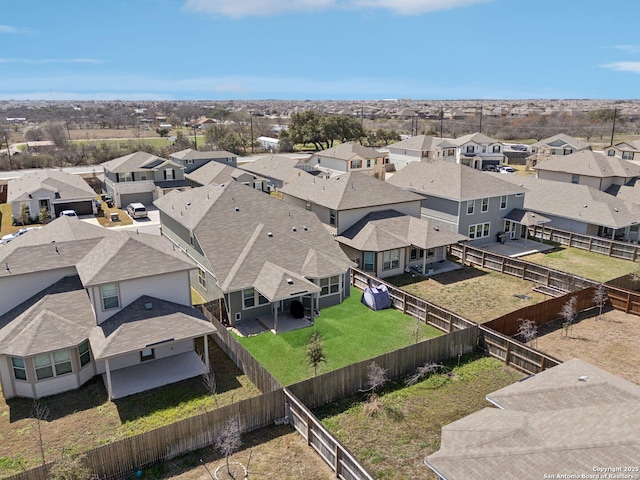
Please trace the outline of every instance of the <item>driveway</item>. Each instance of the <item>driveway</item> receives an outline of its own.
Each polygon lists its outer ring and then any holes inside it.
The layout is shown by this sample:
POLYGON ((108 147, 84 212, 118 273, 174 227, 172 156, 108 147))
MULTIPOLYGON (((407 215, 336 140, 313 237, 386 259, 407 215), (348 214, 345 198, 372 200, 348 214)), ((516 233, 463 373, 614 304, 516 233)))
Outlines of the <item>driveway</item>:
POLYGON ((158 209, 152 206, 147 208, 148 216, 147 218, 133 219, 133 225, 110 227, 114 230, 134 230, 139 232, 160 235, 160 213, 158 209))

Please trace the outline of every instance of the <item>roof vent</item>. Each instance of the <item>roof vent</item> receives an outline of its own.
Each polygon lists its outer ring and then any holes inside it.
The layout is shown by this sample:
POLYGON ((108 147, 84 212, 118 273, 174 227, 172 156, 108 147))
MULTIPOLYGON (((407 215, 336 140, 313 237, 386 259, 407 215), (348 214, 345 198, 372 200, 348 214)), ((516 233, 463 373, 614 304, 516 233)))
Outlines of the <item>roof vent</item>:
POLYGON ((434 225, 434 230, 437 231, 439 231, 439 227, 435 226, 434 225))
POLYGON ((55 251, 58 255, 60 253, 56 244, 55 249, 55 251))
POLYGON ((306 231, 308 231, 308 227, 307 226, 303 226, 303 230, 306 231))
POLYGON ((584 207, 582 208, 586 208, 589 206, 586 204, 582 206, 584 207))
POLYGON ((587 375, 583 375, 579 377, 578 376, 578 380, 582 382, 588 382, 590 380, 588 376, 587 375))
POLYGON ((150 310, 154 307, 153 306, 152 302, 146 302, 144 305, 145 310, 150 310))
POLYGON ((235 211, 238 212, 240 211, 239 207, 235 207, 235 211))
POLYGON ((289 285, 292 285, 293 284, 293 280, 291 278, 287 278, 286 280, 289 285))
POLYGON ((618 209, 614 207, 613 209, 615 212, 619 212, 619 210, 618 209))
POLYGON ((297 230, 295 226, 291 228, 292 232, 296 232, 297 230))
POLYGON ((271 232, 269 232, 267 233, 268 237, 273 237, 273 233, 271 232))

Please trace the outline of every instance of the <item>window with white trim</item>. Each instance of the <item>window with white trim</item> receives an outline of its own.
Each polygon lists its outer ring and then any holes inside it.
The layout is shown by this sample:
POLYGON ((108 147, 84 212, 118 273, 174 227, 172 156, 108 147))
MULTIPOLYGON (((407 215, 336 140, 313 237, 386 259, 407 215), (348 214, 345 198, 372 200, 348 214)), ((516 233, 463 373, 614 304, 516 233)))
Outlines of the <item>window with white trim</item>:
POLYGON ((500 153, 500 147, 501 149, 500 145, 494 145, 493 148, 493 153, 500 153))
POLYGON ((89 340, 85 340, 78 348, 80 363, 81 367, 82 367, 88 364, 91 360, 89 344, 89 340))
POLYGON ((312 206, 311 202, 307 201, 306 200, 305 205, 306 210, 310 211, 312 210, 312 206))
POLYGON ((119 301, 118 288, 118 284, 109 284, 103 285, 100 288, 102 303, 103 310, 108 310, 112 309, 119 308, 120 304, 119 301))
POLYGON ((336 218, 337 214, 336 210, 330 209, 329 212, 329 224, 335 226, 336 224, 336 218))
POLYGON ((148 180, 147 172, 140 172, 140 181, 144 181, 148 180))
POLYGON ((503 210, 507 208, 507 195, 502 195, 500 198, 500 209, 503 210))
POLYGON ((365 251, 363 254, 363 266, 365 271, 375 271, 375 252, 369 251, 365 251))
POLYGON ((399 267, 400 253, 400 249, 395 249, 393 250, 388 250, 383 252, 383 270, 388 270, 395 269, 399 267))
POLYGON ((410 260, 416 260, 424 258, 424 253, 425 253, 424 249, 414 246, 412 246, 410 252, 410 260))
POLYGON ((580 175, 574 174, 572 174, 571 183, 574 184, 579 184, 580 179, 580 175))
POLYGON ((628 151, 623 151, 622 154, 622 159, 629 160, 633 160, 634 158, 634 152, 628 151))
POLYGON ((615 150, 611 149, 607 151, 607 156, 615 156, 615 150))
POLYGON ((34 356, 34 364, 37 380, 42 380, 65 374, 72 372, 71 356, 69 350, 60 350, 55 352, 42 354, 34 356))
POLYGON ((207 286, 206 281, 206 272, 202 269, 198 268, 198 282, 200 286, 206 290, 207 286))
POLYGON ((362 167, 362 164, 360 159, 353 159, 355 160, 351 160, 351 169, 358 169, 362 167))
POLYGON ((320 279, 320 285, 321 289, 320 296, 324 296, 337 293, 340 291, 340 277, 341 276, 338 275, 320 279))
POLYGON ((369 158, 367 161, 367 168, 371 168, 371 161, 369 158))
POLYGON ((472 215, 474 212, 475 204, 475 200, 468 200, 466 209, 467 211, 467 215, 472 215))
POLYGON ((482 198, 481 203, 481 212, 483 212, 483 213, 488 211, 489 203, 489 198, 482 198))
POLYGON ((14 375, 15 380, 22 380, 26 381, 27 379, 25 363, 23 358, 17 357, 12 357, 12 364, 14 375))
POLYGON ((132 172, 122 172, 124 173, 119 173, 118 177, 118 181, 121 182, 132 182, 134 181, 132 172))
POLYGON ((466 152, 469 153, 473 153, 474 151, 474 146, 472 145, 468 145, 466 148, 466 152))
POLYGON ((155 359, 155 353, 153 348, 146 348, 140 352, 140 358, 141 362, 142 362, 155 359))
POLYGON ((468 232, 468 237, 471 239, 475 239, 488 237, 490 234, 490 222, 485 222, 485 223, 470 225, 468 232))
POLYGON ((269 302, 267 298, 258 293, 252 288, 243 290, 243 308, 246 309, 253 308, 260 305, 268 304, 269 302), (256 293, 257 295, 257 306, 256 303, 256 293))
POLYGON ((173 168, 166 168, 168 169, 164 169, 164 179, 167 180, 174 180, 175 177, 173 168))

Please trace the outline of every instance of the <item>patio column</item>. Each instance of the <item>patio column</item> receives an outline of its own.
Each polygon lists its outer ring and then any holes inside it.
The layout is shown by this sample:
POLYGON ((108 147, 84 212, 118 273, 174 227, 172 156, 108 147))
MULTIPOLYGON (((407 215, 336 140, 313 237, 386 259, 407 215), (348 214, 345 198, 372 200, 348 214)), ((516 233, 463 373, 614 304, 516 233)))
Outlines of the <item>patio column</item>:
POLYGON ((274 333, 276 333, 277 335, 278 311, 277 304, 272 304, 272 308, 274 317, 274 333))
POLYGON ((205 365, 208 372, 210 368, 209 354, 208 347, 208 336, 206 333, 204 336, 204 347, 205 365))
POLYGON ((111 377, 110 373, 109 358, 105 359, 106 376, 107 382, 107 388, 108 398, 111 399, 113 398, 112 388, 111 377))
POLYGON ((425 275, 427 271, 426 268, 427 261, 426 263, 427 257, 427 249, 424 249, 423 252, 424 252, 422 266, 422 271, 423 275, 425 275))

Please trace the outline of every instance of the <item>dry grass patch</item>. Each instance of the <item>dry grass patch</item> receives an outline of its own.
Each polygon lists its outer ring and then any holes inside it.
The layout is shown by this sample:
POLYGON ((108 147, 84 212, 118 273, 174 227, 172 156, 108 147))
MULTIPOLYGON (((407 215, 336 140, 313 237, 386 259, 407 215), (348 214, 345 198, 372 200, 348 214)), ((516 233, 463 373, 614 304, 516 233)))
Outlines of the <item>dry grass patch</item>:
POLYGON ((478 268, 466 266, 459 270, 440 274, 428 278, 416 277, 406 274, 385 279, 389 282, 416 296, 454 312, 470 320, 480 323, 484 323, 505 314, 545 300, 545 296, 532 291, 533 283, 518 278, 478 268))
POLYGON ((615 310, 611 310, 604 313, 601 319, 597 317, 597 309, 593 309, 580 315, 578 321, 573 324, 569 338, 563 337, 562 320, 552 322, 540 330, 536 345, 538 349, 559 359, 567 361, 573 358, 579 358, 622 378, 640 385, 640 371, 637 367, 640 363, 640 350, 637 346, 637 340, 640 336, 640 317, 615 310))

